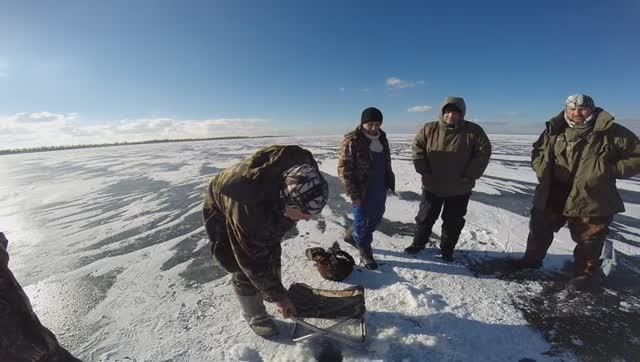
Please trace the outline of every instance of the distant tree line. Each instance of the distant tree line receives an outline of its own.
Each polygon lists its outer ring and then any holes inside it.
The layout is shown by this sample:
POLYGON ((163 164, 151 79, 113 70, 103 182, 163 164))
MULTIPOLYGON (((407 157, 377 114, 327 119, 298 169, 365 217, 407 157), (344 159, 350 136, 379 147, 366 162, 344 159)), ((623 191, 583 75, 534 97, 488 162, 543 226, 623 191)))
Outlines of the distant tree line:
POLYGON ((121 142, 98 144, 67 145, 34 147, 0 150, 0 155, 15 154, 23 153, 44 152, 64 150, 74 149, 91 148, 107 147, 131 145, 176 142, 185 142, 204 141, 215 140, 238 139, 247 139, 264 138, 277 137, 275 136, 230 136, 228 137, 198 138, 178 139, 149 140, 147 141, 129 142, 125 141, 121 142))

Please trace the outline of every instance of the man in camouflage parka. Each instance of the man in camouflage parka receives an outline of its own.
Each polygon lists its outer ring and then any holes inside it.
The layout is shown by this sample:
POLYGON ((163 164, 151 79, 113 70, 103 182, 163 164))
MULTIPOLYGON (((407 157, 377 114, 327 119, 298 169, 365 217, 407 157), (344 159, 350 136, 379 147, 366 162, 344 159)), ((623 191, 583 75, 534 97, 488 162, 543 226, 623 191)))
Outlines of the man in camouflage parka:
POLYGON ((387 190, 395 191, 395 178, 391 165, 390 147, 385 132, 380 129, 383 118, 382 112, 378 108, 370 107, 362 111, 360 124, 356 129, 346 134, 341 144, 337 170, 353 206, 354 220, 352 227, 348 230, 344 239, 348 243, 358 248, 361 261, 367 269, 375 269, 379 266, 374 259, 371 245, 372 241, 372 234, 382 219, 385 210, 385 206, 387 190))
POLYGON ((8 267, 9 257, 7 250, 8 242, 3 233, 0 232, 0 361, 38 361, 67 362, 80 361, 75 358, 59 344, 54 334, 41 324, 34 312, 28 298, 8 267))
POLYGON ((232 275, 233 287, 241 306, 243 315, 256 334, 266 337, 277 333, 277 327, 265 310, 263 299, 275 303, 285 318, 295 313, 295 308, 289 299, 280 278, 281 256, 281 242, 284 235, 299 220, 308 220, 322 210, 328 198, 328 186, 310 152, 298 146, 284 146, 276 145, 261 149, 250 157, 226 169, 211 179, 204 201, 203 214, 206 232, 211 242, 211 252, 224 269, 232 275))
POLYGON ((426 123, 417 133, 412 146, 412 157, 415 169, 422 177, 422 199, 416 219, 416 230, 412 244, 404 250, 410 254, 415 254, 424 249, 432 232, 432 227, 442 211, 442 230, 440 240, 440 247, 443 260, 452 262, 454 250, 464 225, 468 202, 476 182, 483 174, 488 164, 491 154, 491 144, 483 129, 477 124, 465 120, 466 106, 464 99, 459 97, 446 97, 442 104, 438 120, 426 123))
POLYGON ((584 94, 576 94, 566 98, 564 110, 547 122, 545 130, 533 145, 531 165, 539 181, 535 191, 525 254, 523 258, 516 261, 515 266, 521 268, 540 268, 556 232, 566 223, 576 244, 574 251, 574 278, 569 281, 568 288, 583 289, 596 287, 601 280, 600 269, 601 263, 600 258, 605 238, 609 231, 609 225, 614 215, 625 210, 616 186, 616 179, 631 178, 640 172, 640 143, 637 136, 626 128, 614 122, 614 117, 602 108, 596 107, 592 98, 584 94))

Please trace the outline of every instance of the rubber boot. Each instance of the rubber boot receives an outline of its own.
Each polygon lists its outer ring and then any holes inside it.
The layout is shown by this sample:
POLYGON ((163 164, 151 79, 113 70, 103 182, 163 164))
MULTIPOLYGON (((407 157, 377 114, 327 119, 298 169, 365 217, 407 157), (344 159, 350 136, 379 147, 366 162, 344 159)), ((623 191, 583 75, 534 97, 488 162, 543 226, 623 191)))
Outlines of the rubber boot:
POLYGON ((445 262, 453 262, 454 260, 453 255, 455 247, 457 243, 457 239, 450 238, 443 233, 441 236, 440 247, 442 258, 445 262))
POLYGON ((577 276, 569 280, 566 287, 567 289, 572 290, 582 291, 589 290, 594 290, 599 289, 604 279, 604 275, 599 272, 592 275, 583 275, 577 276))
POLYGON ((597 239, 583 241, 578 243, 574 250, 574 277, 567 284, 567 289, 578 290, 590 290, 597 289, 601 284, 604 278, 600 269, 601 263, 600 256, 605 240, 597 239))
POLYGON ((533 209, 529 227, 530 231, 527 237, 525 253, 523 257, 512 261, 511 266, 517 270, 526 269, 540 269, 543 265, 543 260, 546 256, 547 252, 553 241, 553 229, 549 229, 548 221, 544 221, 544 217, 539 216, 539 212, 533 209))
POLYGON ((371 246, 367 245, 368 246, 359 246, 358 249, 361 261, 367 269, 373 270, 378 268, 378 264, 377 263, 374 259, 371 246))
POLYGON ((412 255, 416 254, 423 250, 428 242, 429 238, 431 234, 431 230, 419 224, 418 224, 415 232, 413 241, 411 245, 404 249, 405 252, 412 255))
POLYGON ((343 239, 343 241, 350 245, 357 248, 355 240, 353 237, 353 227, 349 227, 351 228, 348 228, 343 239))
POLYGON ((442 249, 441 247, 441 254, 443 261, 448 262, 452 262, 454 261, 453 254, 453 249, 442 249))
POLYGON ((246 296, 237 295, 242 310, 242 314, 252 330, 261 337, 269 337, 277 334, 278 330, 276 324, 266 312, 262 297, 259 295, 246 296))

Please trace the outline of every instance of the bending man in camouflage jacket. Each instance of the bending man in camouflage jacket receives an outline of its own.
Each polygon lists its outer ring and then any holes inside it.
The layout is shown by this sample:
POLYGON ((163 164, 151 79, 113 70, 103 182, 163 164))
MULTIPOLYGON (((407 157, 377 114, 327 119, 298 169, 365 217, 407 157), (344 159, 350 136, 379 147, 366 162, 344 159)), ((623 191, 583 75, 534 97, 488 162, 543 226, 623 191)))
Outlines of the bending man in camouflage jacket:
POLYGON ((630 178, 640 172, 640 143, 636 135, 624 127, 615 123, 612 115, 601 108, 595 107, 593 99, 585 94, 577 94, 568 97, 565 102, 565 109, 547 123, 545 130, 533 145, 531 166, 536 173, 539 183, 535 191, 525 255, 515 263, 518 268, 541 268, 543 260, 556 232, 566 223, 576 244, 574 251, 574 277, 569 283, 568 288, 582 289, 594 287, 601 281, 599 257, 614 214, 624 211, 624 206, 616 187, 616 179, 630 178))
POLYGON ((362 111, 360 126, 345 135, 340 147, 337 173, 344 184, 346 192, 352 201, 354 216, 353 226, 348 230, 344 240, 348 243, 358 248, 361 261, 367 269, 375 269, 379 266, 373 257, 372 246, 372 234, 382 219, 385 209, 387 190, 395 191, 395 179, 391 166, 391 160, 389 144, 385 132, 380 129, 383 118, 382 112, 376 108, 370 107, 362 111))
POLYGON ((79 361, 63 348, 59 344, 54 334, 41 324, 38 318, 33 311, 28 298, 8 267, 9 257, 7 250, 8 242, 3 233, 0 233, 0 361, 39 361, 66 362, 79 361))
POLYGON ((442 229, 440 243, 442 258, 446 261, 452 261, 454 249, 464 225, 468 202, 477 179, 482 176, 488 164, 491 154, 491 144, 483 129, 477 124, 464 120, 466 105, 462 97, 446 97, 440 109, 439 120, 427 123, 418 131, 412 146, 412 156, 415 169, 422 176, 422 200, 418 214, 415 219, 417 224, 413 242, 404 252, 415 254, 424 248, 432 232, 432 227, 442 211, 442 229))
POLYGON ((262 299, 275 303, 285 318, 296 311, 280 279, 281 253, 280 243, 285 233, 299 220, 308 220, 322 210, 326 203, 328 195, 328 186, 310 152, 298 146, 272 146, 260 150, 248 159, 228 168, 212 178, 206 194, 203 209, 205 228, 211 243, 211 252, 225 270, 232 274, 233 287, 241 306, 245 318, 255 333, 266 337, 277 333, 276 325, 266 312, 262 299))

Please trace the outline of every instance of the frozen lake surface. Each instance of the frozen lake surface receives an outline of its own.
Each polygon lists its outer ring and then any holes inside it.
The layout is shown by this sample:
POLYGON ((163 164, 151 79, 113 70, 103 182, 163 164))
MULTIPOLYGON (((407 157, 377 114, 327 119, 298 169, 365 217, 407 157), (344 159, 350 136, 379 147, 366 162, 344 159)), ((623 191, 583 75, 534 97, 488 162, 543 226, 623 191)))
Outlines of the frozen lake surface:
MULTIPOLYGON (((530 205, 537 179, 529 167, 531 136, 491 136, 494 152, 490 165, 474 191, 454 264, 442 263, 437 249, 430 248, 412 258, 401 251, 410 243, 420 197, 420 179, 410 160, 411 135, 390 135, 393 163, 397 184, 397 195, 388 197, 386 217, 374 236, 374 255, 383 265, 373 272, 359 267, 342 284, 323 280, 304 256, 304 249, 315 246, 329 247, 351 222, 351 209, 337 177, 337 153, 340 137, 272 138, 136 145, 1 156, 0 227, 9 238, 10 266, 29 296, 40 319, 72 353, 87 361, 317 360, 329 356, 351 360, 466 360, 524 361, 539 360, 634 360, 640 353, 640 252, 640 179, 618 181, 627 212, 615 217, 610 238, 613 247, 608 264, 616 263, 601 293, 568 293, 562 289, 572 261, 573 243, 566 228, 559 232, 541 271, 514 274, 502 272, 506 258, 520 256, 524 250, 530 205), (281 335, 273 341, 254 336, 241 317, 228 278, 210 256, 201 221, 202 197, 208 178, 263 146, 273 144, 300 144, 313 152, 330 184, 331 199, 319 218, 298 224, 283 242, 283 283, 302 282, 321 288, 342 288, 361 283, 366 289, 368 340, 361 348, 351 348, 319 338, 296 344, 288 338, 289 323, 280 319, 281 335)), ((343 247, 355 257, 356 250, 343 247)), ((433 229, 439 235, 440 221, 433 229)))

